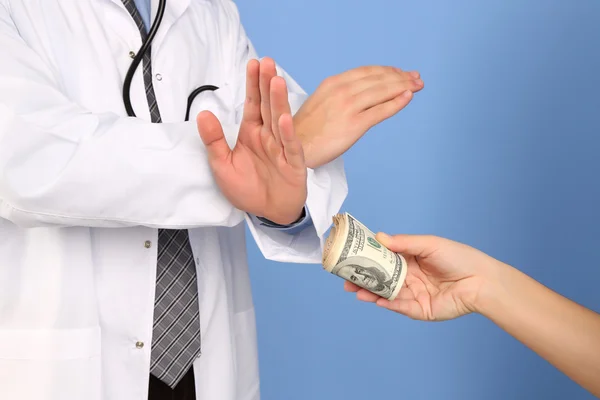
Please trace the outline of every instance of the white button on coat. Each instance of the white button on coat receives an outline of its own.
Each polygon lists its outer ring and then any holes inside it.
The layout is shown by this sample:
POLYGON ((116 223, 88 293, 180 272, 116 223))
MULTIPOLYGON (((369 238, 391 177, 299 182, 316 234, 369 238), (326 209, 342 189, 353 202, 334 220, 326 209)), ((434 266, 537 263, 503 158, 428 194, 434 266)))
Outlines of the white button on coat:
MULTIPOLYGON (((151 124, 141 68, 133 79, 131 97, 138 118, 126 118, 121 89, 131 59, 125 55, 141 46, 139 31, 120 0, 67 1, 63 0, 0 0, 0 399, 39 400, 147 400, 159 228, 187 228, 197 265, 203 354, 194 363, 198 400, 256 400, 260 398, 254 311, 247 268, 244 220, 265 257, 276 261, 321 263, 322 237, 348 192, 341 158, 309 173, 308 205, 315 227, 293 236, 255 224, 251 218, 233 207, 216 188, 194 120, 183 123, 189 93, 205 83, 219 86, 219 91, 202 93, 194 103, 191 115, 208 108, 222 121, 230 145, 235 142, 244 103, 246 61, 257 56, 242 28, 235 4, 228 0, 169 0, 165 18, 152 46, 153 68, 169 78, 154 86, 164 124, 151 124)), ((287 81, 294 113, 307 95, 282 69, 278 69, 287 81)))

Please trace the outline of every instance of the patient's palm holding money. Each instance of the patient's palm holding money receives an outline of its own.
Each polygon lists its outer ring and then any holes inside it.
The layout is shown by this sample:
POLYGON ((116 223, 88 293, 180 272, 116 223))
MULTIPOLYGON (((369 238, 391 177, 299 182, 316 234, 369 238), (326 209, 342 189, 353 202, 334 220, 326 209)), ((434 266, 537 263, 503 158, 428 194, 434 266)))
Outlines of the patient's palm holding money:
POLYGON ((379 233, 376 238, 389 249, 403 254, 407 262, 407 274, 404 286, 395 300, 389 301, 347 282, 345 286, 347 291, 358 292, 357 297, 362 301, 375 302, 381 306, 418 320, 438 321, 452 319, 473 312, 477 295, 482 288, 485 273, 494 270, 488 266, 495 261, 492 258, 471 247, 445 239, 431 236, 399 235, 392 237, 379 233))

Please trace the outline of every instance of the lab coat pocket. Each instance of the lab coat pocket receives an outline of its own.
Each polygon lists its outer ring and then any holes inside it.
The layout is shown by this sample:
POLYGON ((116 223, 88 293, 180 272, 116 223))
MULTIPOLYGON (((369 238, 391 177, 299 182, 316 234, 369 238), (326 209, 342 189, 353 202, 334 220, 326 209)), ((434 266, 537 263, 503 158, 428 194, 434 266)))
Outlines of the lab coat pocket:
POLYGON ((191 109, 190 118, 203 111, 209 111, 214 114, 222 125, 226 140, 231 149, 236 145, 239 128, 237 121, 239 116, 236 113, 234 92, 230 84, 222 84, 216 91, 207 90, 200 93, 196 98, 191 109))
POLYGON ((236 113, 235 114, 234 94, 231 85, 227 84, 224 84, 219 86, 217 90, 206 90, 201 92, 195 99, 191 109, 190 118, 205 110, 211 111, 219 120, 223 124, 227 124, 227 125, 235 123, 236 113))
POLYGON ((101 383, 100 328, 94 327, 81 329, 37 330, 0 330, 0 398, 5 399, 42 400, 101 400, 101 383))

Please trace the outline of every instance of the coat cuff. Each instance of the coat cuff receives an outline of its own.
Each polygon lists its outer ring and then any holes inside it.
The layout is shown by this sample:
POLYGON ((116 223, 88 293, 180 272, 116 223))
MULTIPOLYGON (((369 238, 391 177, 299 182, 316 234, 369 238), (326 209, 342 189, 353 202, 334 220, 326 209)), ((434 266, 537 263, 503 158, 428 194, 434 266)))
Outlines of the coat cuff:
POLYGON ((312 225, 312 220, 308 208, 304 205, 301 215, 297 221, 291 224, 287 225, 283 225, 277 224, 263 217, 259 217, 250 215, 251 218, 256 220, 260 225, 275 229, 292 235, 300 232, 308 227, 312 225))

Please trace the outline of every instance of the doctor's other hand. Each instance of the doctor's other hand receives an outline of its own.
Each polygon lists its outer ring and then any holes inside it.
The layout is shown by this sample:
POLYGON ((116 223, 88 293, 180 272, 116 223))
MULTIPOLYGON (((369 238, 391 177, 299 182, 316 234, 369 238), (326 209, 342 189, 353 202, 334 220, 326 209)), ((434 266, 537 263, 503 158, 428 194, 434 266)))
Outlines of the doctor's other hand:
POLYGON ((362 66, 325 79, 315 91, 305 102, 294 116, 294 125, 303 145, 306 163, 309 168, 315 168, 331 161, 343 154, 372 127, 396 114, 410 103, 414 93, 423 89, 424 85, 418 72, 406 72, 394 67, 378 66, 362 66))
POLYGON ((380 232, 376 238, 392 251, 402 254, 408 263, 407 274, 404 285, 395 301, 389 301, 378 296, 349 282, 345 282, 345 290, 356 293, 359 300, 376 303, 380 306, 399 313, 416 320, 437 321, 453 319, 469 313, 477 311, 477 300, 494 274, 502 266, 501 262, 472 247, 446 239, 434 236, 406 235, 389 236, 380 232))
POLYGON ((276 64, 271 58, 265 58, 261 61, 251 60, 247 66, 246 97, 243 116, 236 145, 232 150, 226 141, 222 127, 216 116, 209 111, 204 111, 198 114, 197 121, 198 130, 207 150, 209 163, 216 181, 223 194, 238 209, 282 225, 293 223, 300 217, 307 197, 307 173, 302 144, 296 135, 290 108, 286 83, 283 78, 276 76, 276 64))

